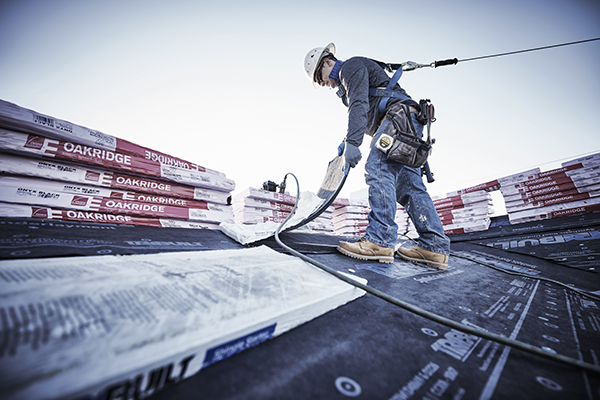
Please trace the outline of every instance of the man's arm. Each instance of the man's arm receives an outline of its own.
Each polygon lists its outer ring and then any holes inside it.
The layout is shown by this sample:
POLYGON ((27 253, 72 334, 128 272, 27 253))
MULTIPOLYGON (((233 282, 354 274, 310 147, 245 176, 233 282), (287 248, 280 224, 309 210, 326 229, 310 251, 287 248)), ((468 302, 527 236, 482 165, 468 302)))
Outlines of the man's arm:
POLYGON ((369 104, 369 78, 367 68, 360 61, 351 59, 344 63, 340 72, 340 78, 342 83, 346 89, 348 100, 348 129, 346 137, 346 142, 357 147, 361 146, 367 128, 369 104))

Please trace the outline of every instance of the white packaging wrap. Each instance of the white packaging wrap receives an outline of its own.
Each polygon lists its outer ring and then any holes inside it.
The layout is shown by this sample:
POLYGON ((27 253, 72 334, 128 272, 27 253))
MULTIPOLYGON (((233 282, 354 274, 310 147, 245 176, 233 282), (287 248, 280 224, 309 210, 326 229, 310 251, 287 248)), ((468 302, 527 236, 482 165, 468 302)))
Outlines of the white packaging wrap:
MULTIPOLYGON (((63 183, 25 177, 0 177, 0 201, 9 203, 26 204, 34 206, 40 206, 117 214, 126 214, 147 217, 170 218, 209 222, 233 222, 233 211, 231 206, 196 201, 193 207, 184 207, 125 200, 117 198, 102 197, 94 195, 67 193, 63 188, 63 183)), ((92 191, 101 190, 91 186, 92 191)))
POLYGON ((598 165, 600 162, 600 153, 596 153, 594 154, 578 158, 564 162, 560 165, 565 166, 567 166, 580 163, 584 165, 584 166, 593 165, 598 165))
POLYGON ((296 201, 296 197, 288 194, 282 193, 273 192, 255 188, 250 187, 235 195, 233 201, 242 201, 246 198, 252 198, 288 204, 293 206, 296 201))
POLYGON ((99 149, 131 155, 138 158, 142 158, 159 165, 169 165, 226 177, 223 173, 200 166, 196 164, 122 139, 111 135, 34 111, 0 99, 0 127, 21 132, 25 132, 75 143, 99 149))
POLYGON ((49 207, 34 206, 23 204, 8 203, 0 202, 0 217, 9 218, 33 218, 46 219, 60 221, 77 221, 81 222, 94 223, 143 226, 196 229, 219 229, 219 223, 173 219, 144 217, 121 214, 116 214, 77 210, 57 209, 49 207))
POLYGON ((0 171, 5 173, 43 178, 52 180, 98 186, 142 193, 149 193, 163 196, 205 201, 222 204, 227 204, 230 196, 228 192, 163 181, 155 179, 111 172, 78 164, 20 156, 0 152, 0 171))
POLYGON ((515 224, 546 219, 558 218, 563 216, 576 215, 599 211, 600 209, 600 197, 594 197, 590 199, 558 204, 549 206, 530 209, 516 212, 508 214, 510 223, 515 224))
POLYGON ((468 222, 462 222, 453 224, 443 225, 445 234, 449 234, 466 233, 487 230, 489 227, 491 222, 490 218, 484 218, 479 220, 468 222))
POLYGON ((40 157, 99 167, 117 171, 139 174, 146 176, 154 177, 189 185, 231 192, 235 189, 235 182, 222 175, 209 173, 204 171, 190 169, 178 166, 163 164, 157 161, 117 150, 113 151, 39 136, 0 129, 0 150, 32 157, 40 157))
POLYGON ((242 209, 247 207, 249 208, 251 207, 279 211, 288 213, 292 211, 294 205, 287 204, 282 202, 278 202, 255 198, 249 197, 242 198, 236 197, 233 203, 234 210, 242 209))

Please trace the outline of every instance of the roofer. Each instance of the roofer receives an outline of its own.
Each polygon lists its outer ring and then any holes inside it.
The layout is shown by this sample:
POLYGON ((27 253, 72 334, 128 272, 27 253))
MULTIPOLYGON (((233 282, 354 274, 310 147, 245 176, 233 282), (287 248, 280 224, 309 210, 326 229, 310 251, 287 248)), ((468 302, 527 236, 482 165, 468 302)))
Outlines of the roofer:
POLYGON ((339 88, 338 95, 349 110, 347 135, 339 148, 339 156, 343 153, 349 167, 355 167, 362 157, 360 149, 365 133, 373 137, 365 167, 365 176, 369 191, 369 204, 371 209, 365 235, 355 243, 341 242, 337 250, 348 256, 364 260, 376 260, 383 263, 393 263, 398 227, 395 221, 397 202, 405 207, 419 235, 416 245, 410 249, 400 248, 396 252, 400 258, 415 262, 421 262, 441 270, 447 269, 450 240, 445 236, 442 224, 423 182, 420 170, 391 160, 375 145, 390 123, 390 111, 396 103, 407 104, 415 133, 422 138, 424 125, 417 119, 419 104, 411 99, 397 83, 392 87, 397 97, 388 98, 384 108, 387 114, 378 112, 378 106, 382 98, 369 92, 375 88, 386 87, 391 79, 379 62, 365 57, 353 57, 345 61, 336 60, 335 45, 331 43, 327 46, 313 49, 305 56, 304 68, 315 87, 339 88))

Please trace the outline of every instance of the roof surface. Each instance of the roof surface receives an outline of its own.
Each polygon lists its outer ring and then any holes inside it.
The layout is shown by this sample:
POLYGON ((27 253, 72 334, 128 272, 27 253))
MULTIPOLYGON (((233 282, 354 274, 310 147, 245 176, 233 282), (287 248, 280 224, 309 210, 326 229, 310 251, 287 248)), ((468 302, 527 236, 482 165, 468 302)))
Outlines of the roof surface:
MULTIPOLYGON (((151 399, 202 398, 221 399, 392 398, 520 398, 534 396, 549 398, 595 398, 599 393, 600 375, 454 330, 368 294, 290 331, 210 366, 182 382, 169 378, 168 366, 162 369, 165 374, 154 386, 159 389, 151 399)), ((600 353, 600 280, 597 274, 600 250, 600 212, 510 226, 503 217, 495 218, 489 230, 452 236, 452 252, 447 272, 397 260, 392 264, 369 263, 342 256, 335 249, 341 237, 295 232, 282 233, 281 239, 285 244, 337 270, 368 279, 368 285, 422 309, 470 326, 511 338, 597 366, 600 353)), ((243 247, 218 231, 56 222, 44 219, 0 219, 0 257, 4 259, 121 254, 142 254, 178 251, 226 250, 243 247)), ((266 245, 278 251, 285 251, 272 238, 253 245, 266 245)), ((145 391, 133 383, 127 387, 131 394, 145 391)))

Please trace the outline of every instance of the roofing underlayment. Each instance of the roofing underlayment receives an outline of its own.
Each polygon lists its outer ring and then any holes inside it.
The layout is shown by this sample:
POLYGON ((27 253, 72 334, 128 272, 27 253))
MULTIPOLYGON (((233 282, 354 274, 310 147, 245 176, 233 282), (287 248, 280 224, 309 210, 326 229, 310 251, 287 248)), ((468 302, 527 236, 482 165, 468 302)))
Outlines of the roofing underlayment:
MULTIPOLYGON (((340 240, 352 240, 363 232, 369 204, 340 199, 323 206, 319 217, 300 229, 282 232, 280 241, 336 271, 420 309, 476 329, 469 334, 364 291, 295 256, 277 242, 269 230, 289 215, 296 199, 291 195, 249 188, 231 196, 236 184, 224 174, 107 135, 0 101, 0 359, 0 397, 8 399, 172 399, 195 398, 220 399, 504 399, 509 398, 600 399, 600 216, 597 155, 567 162, 554 171, 531 170, 454 192, 433 202, 453 243, 447 272, 397 259, 391 265, 346 258, 335 250, 340 240), (269 226, 268 233, 242 244, 219 227, 237 225, 247 228, 269 226), (545 357, 493 340, 481 331, 534 345, 545 357), (493 217, 490 190, 501 190, 508 214, 493 217), (576 367, 551 356, 560 355, 585 363, 576 367)), ((415 231, 401 206, 396 219, 400 228, 399 245, 409 245, 415 231)))

